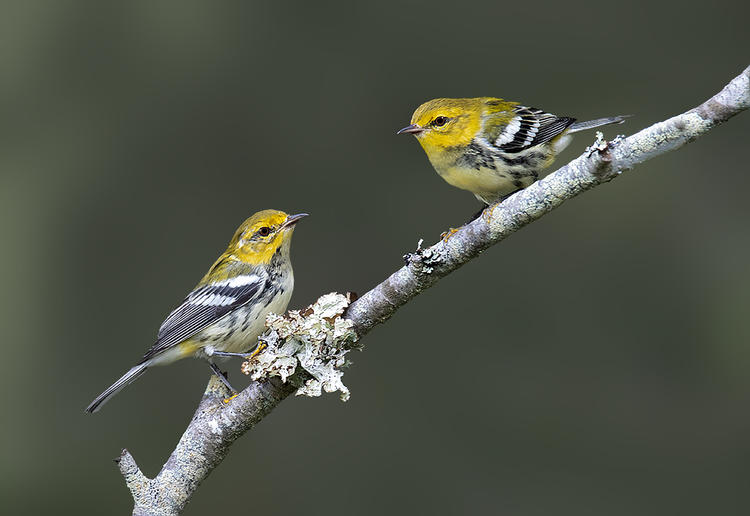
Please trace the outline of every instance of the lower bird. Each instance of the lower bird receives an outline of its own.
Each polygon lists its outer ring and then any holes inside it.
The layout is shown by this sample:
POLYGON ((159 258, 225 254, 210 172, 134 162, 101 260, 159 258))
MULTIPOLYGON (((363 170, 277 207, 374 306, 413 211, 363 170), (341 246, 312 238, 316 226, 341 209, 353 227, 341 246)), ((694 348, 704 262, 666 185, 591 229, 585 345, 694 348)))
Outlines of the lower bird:
POLYGON ((168 364, 189 356, 205 358, 213 371, 230 389, 234 391, 211 357, 236 355, 255 346, 258 337, 264 329, 266 316, 270 313, 284 313, 292 294, 294 280, 290 257, 290 244, 295 224, 307 214, 290 215, 278 210, 264 210, 255 214, 242 223, 231 240, 227 249, 215 262, 204 277, 177 308, 172 311, 160 327, 156 341, 139 362, 96 398, 85 410, 90 413, 96 412, 112 396, 139 377, 151 366, 168 364))
POLYGON ((411 124, 396 133, 415 135, 438 174, 451 185, 471 192, 484 204, 492 204, 531 184, 539 178, 539 173, 553 162, 557 154, 570 143, 571 134, 580 131, 623 122, 626 116, 617 116, 581 122, 569 117, 562 117, 498 98, 481 97, 477 98, 441 98, 428 101, 417 108, 411 119, 411 124))

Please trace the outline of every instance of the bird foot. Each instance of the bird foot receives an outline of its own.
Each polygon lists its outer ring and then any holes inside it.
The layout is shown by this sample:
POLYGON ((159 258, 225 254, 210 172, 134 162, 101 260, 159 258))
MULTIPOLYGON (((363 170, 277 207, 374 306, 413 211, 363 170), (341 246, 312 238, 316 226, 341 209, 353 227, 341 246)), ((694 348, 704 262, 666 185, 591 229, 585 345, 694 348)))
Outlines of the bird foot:
POLYGON ((458 228, 450 228, 448 231, 441 233, 440 238, 443 242, 447 242, 448 239, 460 229, 460 227, 458 228))
POLYGON ((246 360, 249 361, 256 357, 259 354, 268 347, 266 343, 262 342, 259 342, 255 349, 249 354, 246 356, 246 360))
POLYGON ((255 349, 249 353, 241 353, 218 351, 213 351, 210 356, 229 357, 237 357, 242 358, 246 360, 250 360, 267 348, 267 343, 259 342, 255 349))
POLYGON ((224 399, 223 402, 224 404, 228 404, 228 403, 239 395, 239 394, 240 393, 236 392, 231 396, 229 397, 224 399))
POLYGON ((489 224, 492 219, 493 215, 493 213, 496 207, 499 206, 499 202, 498 204, 491 205, 484 209, 481 215, 485 223, 489 224))

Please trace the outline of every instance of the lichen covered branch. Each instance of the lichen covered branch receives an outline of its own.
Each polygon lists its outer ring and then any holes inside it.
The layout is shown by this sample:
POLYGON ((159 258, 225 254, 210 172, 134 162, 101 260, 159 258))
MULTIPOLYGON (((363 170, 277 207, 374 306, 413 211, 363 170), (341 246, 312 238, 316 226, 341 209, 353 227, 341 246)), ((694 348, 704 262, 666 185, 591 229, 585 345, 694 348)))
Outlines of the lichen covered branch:
POLYGON ((296 394, 317 397, 324 391, 329 393, 339 391, 342 401, 348 401, 350 390, 343 384, 341 368, 347 365, 345 356, 358 341, 358 335, 352 330, 353 323, 341 316, 350 304, 351 294, 345 296, 334 292, 320 297, 315 303, 303 311, 291 310, 286 317, 270 313, 266 322, 268 329, 261 338, 263 351, 242 364, 242 371, 255 381, 276 375, 283 381, 290 379, 297 389, 296 394), (300 368, 302 374, 296 374, 300 368))
MULTIPOLYGON (((170 515, 179 513, 200 483, 221 461, 234 441, 269 413, 275 406, 292 393, 317 394, 322 390, 339 390, 345 398, 349 394, 341 382, 339 367, 344 363, 343 354, 375 326, 387 320, 403 305, 444 276, 460 267, 488 248, 577 195, 605 182, 645 161, 686 144, 750 106, 750 66, 719 93, 694 109, 649 127, 627 138, 619 137, 609 143, 600 138, 579 157, 548 176, 487 210, 482 216, 431 247, 418 249, 405 257, 407 264, 350 305, 341 319, 338 312, 327 320, 318 313, 297 312, 271 321, 271 330, 261 338, 269 347, 244 369, 257 380, 230 402, 224 402, 228 393, 218 379, 212 378, 193 418, 173 453, 157 477, 151 480, 142 475, 131 455, 125 450, 117 462, 135 501, 134 514, 170 515)), ((324 302, 317 307, 331 306, 324 302)))

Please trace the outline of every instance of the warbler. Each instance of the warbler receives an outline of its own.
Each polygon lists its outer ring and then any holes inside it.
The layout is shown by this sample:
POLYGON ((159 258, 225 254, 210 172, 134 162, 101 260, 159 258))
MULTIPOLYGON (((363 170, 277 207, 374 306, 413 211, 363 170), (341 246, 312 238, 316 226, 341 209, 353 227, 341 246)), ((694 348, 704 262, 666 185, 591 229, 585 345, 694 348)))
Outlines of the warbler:
POLYGON ((572 133, 601 126, 623 122, 626 116, 617 116, 581 122, 569 117, 559 117, 539 109, 523 106, 518 103, 490 97, 473 98, 440 98, 428 101, 417 108, 412 116, 410 125, 399 130, 396 134, 411 134, 415 135, 438 174, 451 185, 471 192, 481 201, 488 205, 501 200, 518 190, 528 186, 538 179, 540 171, 551 164, 558 153, 570 143, 572 133))
POLYGON ((290 244, 295 225, 305 214, 288 215, 282 211, 265 210, 256 213, 242 223, 235 233, 226 250, 215 262, 204 277, 177 308, 173 310, 161 325, 156 341, 139 362, 95 399, 85 410, 90 413, 96 412, 112 396, 139 377, 151 366, 164 365, 189 356, 206 359, 214 373, 233 391, 231 386, 213 361, 213 356, 234 356, 254 346, 265 325, 266 316, 271 312, 280 313, 285 311, 292 295, 294 280, 290 257, 290 244))

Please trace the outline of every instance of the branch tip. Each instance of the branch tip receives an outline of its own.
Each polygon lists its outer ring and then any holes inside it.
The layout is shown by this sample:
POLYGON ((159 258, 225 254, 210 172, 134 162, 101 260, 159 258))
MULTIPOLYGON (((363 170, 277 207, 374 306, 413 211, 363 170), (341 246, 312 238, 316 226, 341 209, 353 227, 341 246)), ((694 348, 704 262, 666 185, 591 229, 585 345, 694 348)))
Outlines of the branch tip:
POLYGON ((123 449, 120 456, 114 460, 123 476, 127 486, 135 498, 143 491, 150 481, 141 471, 134 459, 127 449, 123 449))

